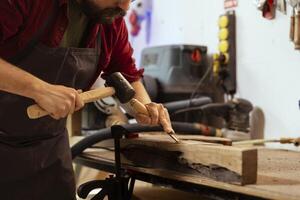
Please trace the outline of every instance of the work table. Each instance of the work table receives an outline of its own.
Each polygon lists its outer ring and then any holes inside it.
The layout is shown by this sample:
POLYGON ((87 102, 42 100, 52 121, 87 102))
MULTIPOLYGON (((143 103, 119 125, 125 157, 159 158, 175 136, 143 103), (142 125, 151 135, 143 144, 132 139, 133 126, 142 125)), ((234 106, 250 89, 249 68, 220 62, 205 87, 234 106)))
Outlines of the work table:
MULTIPOLYGON (((134 173, 137 180, 140 180, 152 183, 166 184, 171 187, 186 191, 195 192, 209 196, 209 194, 222 197, 225 195, 227 197, 233 198, 237 196, 243 199, 279 199, 300 200, 300 153, 287 150, 271 149, 259 147, 258 150, 258 170, 257 183, 243 186, 216 181, 203 177, 204 178, 194 177, 194 176, 168 170, 144 168, 127 165, 122 166, 134 173)), ((92 148, 87 150, 79 157, 75 159, 75 163, 82 164, 93 168, 110 172, 113 172, 114 159, 114 155, 112 151, 105 150, 97 148, 92 148)))

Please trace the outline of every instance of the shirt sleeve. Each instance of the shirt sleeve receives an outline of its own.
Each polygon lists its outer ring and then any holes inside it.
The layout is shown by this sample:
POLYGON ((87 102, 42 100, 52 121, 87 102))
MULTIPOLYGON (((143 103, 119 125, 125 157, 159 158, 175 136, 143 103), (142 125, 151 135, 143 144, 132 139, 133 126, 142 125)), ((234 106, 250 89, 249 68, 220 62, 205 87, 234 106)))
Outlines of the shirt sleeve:
POLYGON ((29 11, 29 5, 28 0, 0 0, 0 46, 4 42, 12 37, 17 34, 20 29, 21 29, 24 22, 29 11))
POLYGON ((135 60, 132 55, 133 55, 133 50, 128 39, 128 32, 124 19, 119 19, 116 23, 116 25, 119 30, 119 31, 116 42, 113 48, 109 65, 108 66, 103 72, 102 76, 104 79, 110 74, 114 72, 121 72, 124 77, 130 82, 133 82, 138 80, 142 77, 144 70, 142 69, 137 69, 135 62, 135 60))

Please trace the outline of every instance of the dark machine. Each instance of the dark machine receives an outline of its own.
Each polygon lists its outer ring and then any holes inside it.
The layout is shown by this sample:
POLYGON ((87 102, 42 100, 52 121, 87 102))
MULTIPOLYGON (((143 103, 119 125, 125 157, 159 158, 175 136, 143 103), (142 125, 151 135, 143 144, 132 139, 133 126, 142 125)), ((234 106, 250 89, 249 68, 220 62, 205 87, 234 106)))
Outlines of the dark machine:
POLYGON ((222 64, 223 68, 217 76, 212 69, 215 62, 213 56, 207 55, 207 47, 194 45, 170 45, 164 46, 146 48, 142 53, 142 59, 141 64, 145 69, 144 84, 153 101, 165 103, 168 108, 169 102, 186 100, 186 105, 180 109, 169 109, 170 114, 172 121, 199 122, 220 128, 226 128, 239 131, 248 132, 249 128, 249 114, 252 109, 251 103, 243 99, 234 99, 224 102, 224 96, 227 94, 232 96, 235 91, 235 84, 230 84, 230 88, 227 83, 231 82, 235 83, 235 65, 226 71, 225 63, 222 64), (193 104, 194 99, 206 97, 211 99, 213 102, 203 106, 197 106, 193 104))
POLYGON ((217 88, 212 76, 211 60, 207 54, 207 47, 194 45, 170 45, 166 46, 151 47, 143 50, 141 64, 145 70, 144 84, 153 101, 163 102, 167 102, 193 98, 196 96, 204 96, 211 97, 213 101, 222 101, 222 91, 217 88))

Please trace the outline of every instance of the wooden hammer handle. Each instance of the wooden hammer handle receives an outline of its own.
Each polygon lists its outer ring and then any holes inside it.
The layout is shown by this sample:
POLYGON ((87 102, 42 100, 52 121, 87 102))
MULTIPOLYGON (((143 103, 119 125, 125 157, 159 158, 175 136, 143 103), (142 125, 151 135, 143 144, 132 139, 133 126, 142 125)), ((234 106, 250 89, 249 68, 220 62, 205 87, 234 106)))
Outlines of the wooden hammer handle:
MULTIPOLYGON (((104 88, 100 88, 93 90, 92 90, 79 94, 79 95, 82 99, 84 103, 89 103, 106 97, 111 96, 115 94, 115 89, 111 87, 102 87, 104 88)), ((27 109, 27 113, 29 118, 32 119, 37 119, 48 115, 51 113, 49 113, 39 106, 40 105, 34 104, 36 105, 29 106, 27 109)))

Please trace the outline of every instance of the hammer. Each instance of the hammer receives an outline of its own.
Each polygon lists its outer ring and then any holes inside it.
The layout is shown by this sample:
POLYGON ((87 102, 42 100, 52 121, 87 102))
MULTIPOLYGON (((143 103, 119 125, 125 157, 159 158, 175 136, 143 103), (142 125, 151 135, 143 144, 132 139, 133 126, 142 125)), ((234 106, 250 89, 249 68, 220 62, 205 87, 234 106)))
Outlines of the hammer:
MULTIPOLYGON (((135 112, 144 114, 149 116, 148 111, 144 104, 143 104, 134 98, 135 94, 135 90, 127 80, 123 76, 120 72, 116 72, 111 75, 107 78, 105 85, 109 87, 100 88, 93 90, 88 91, 80 94, 79 95, 82 99, 84 103, 88 103, 104 98, 114 95, 118 98, 121 103, 129 103, 135 112)), ((30 119, 37 119, 46 116, 50 114, 39 106, 40 105, 35 104, 27 108, 27 114, 30 119)), ((172 133, 167 133, 178 143, 179 141, 176 137, 174 132, 170 132, 172 133)))

